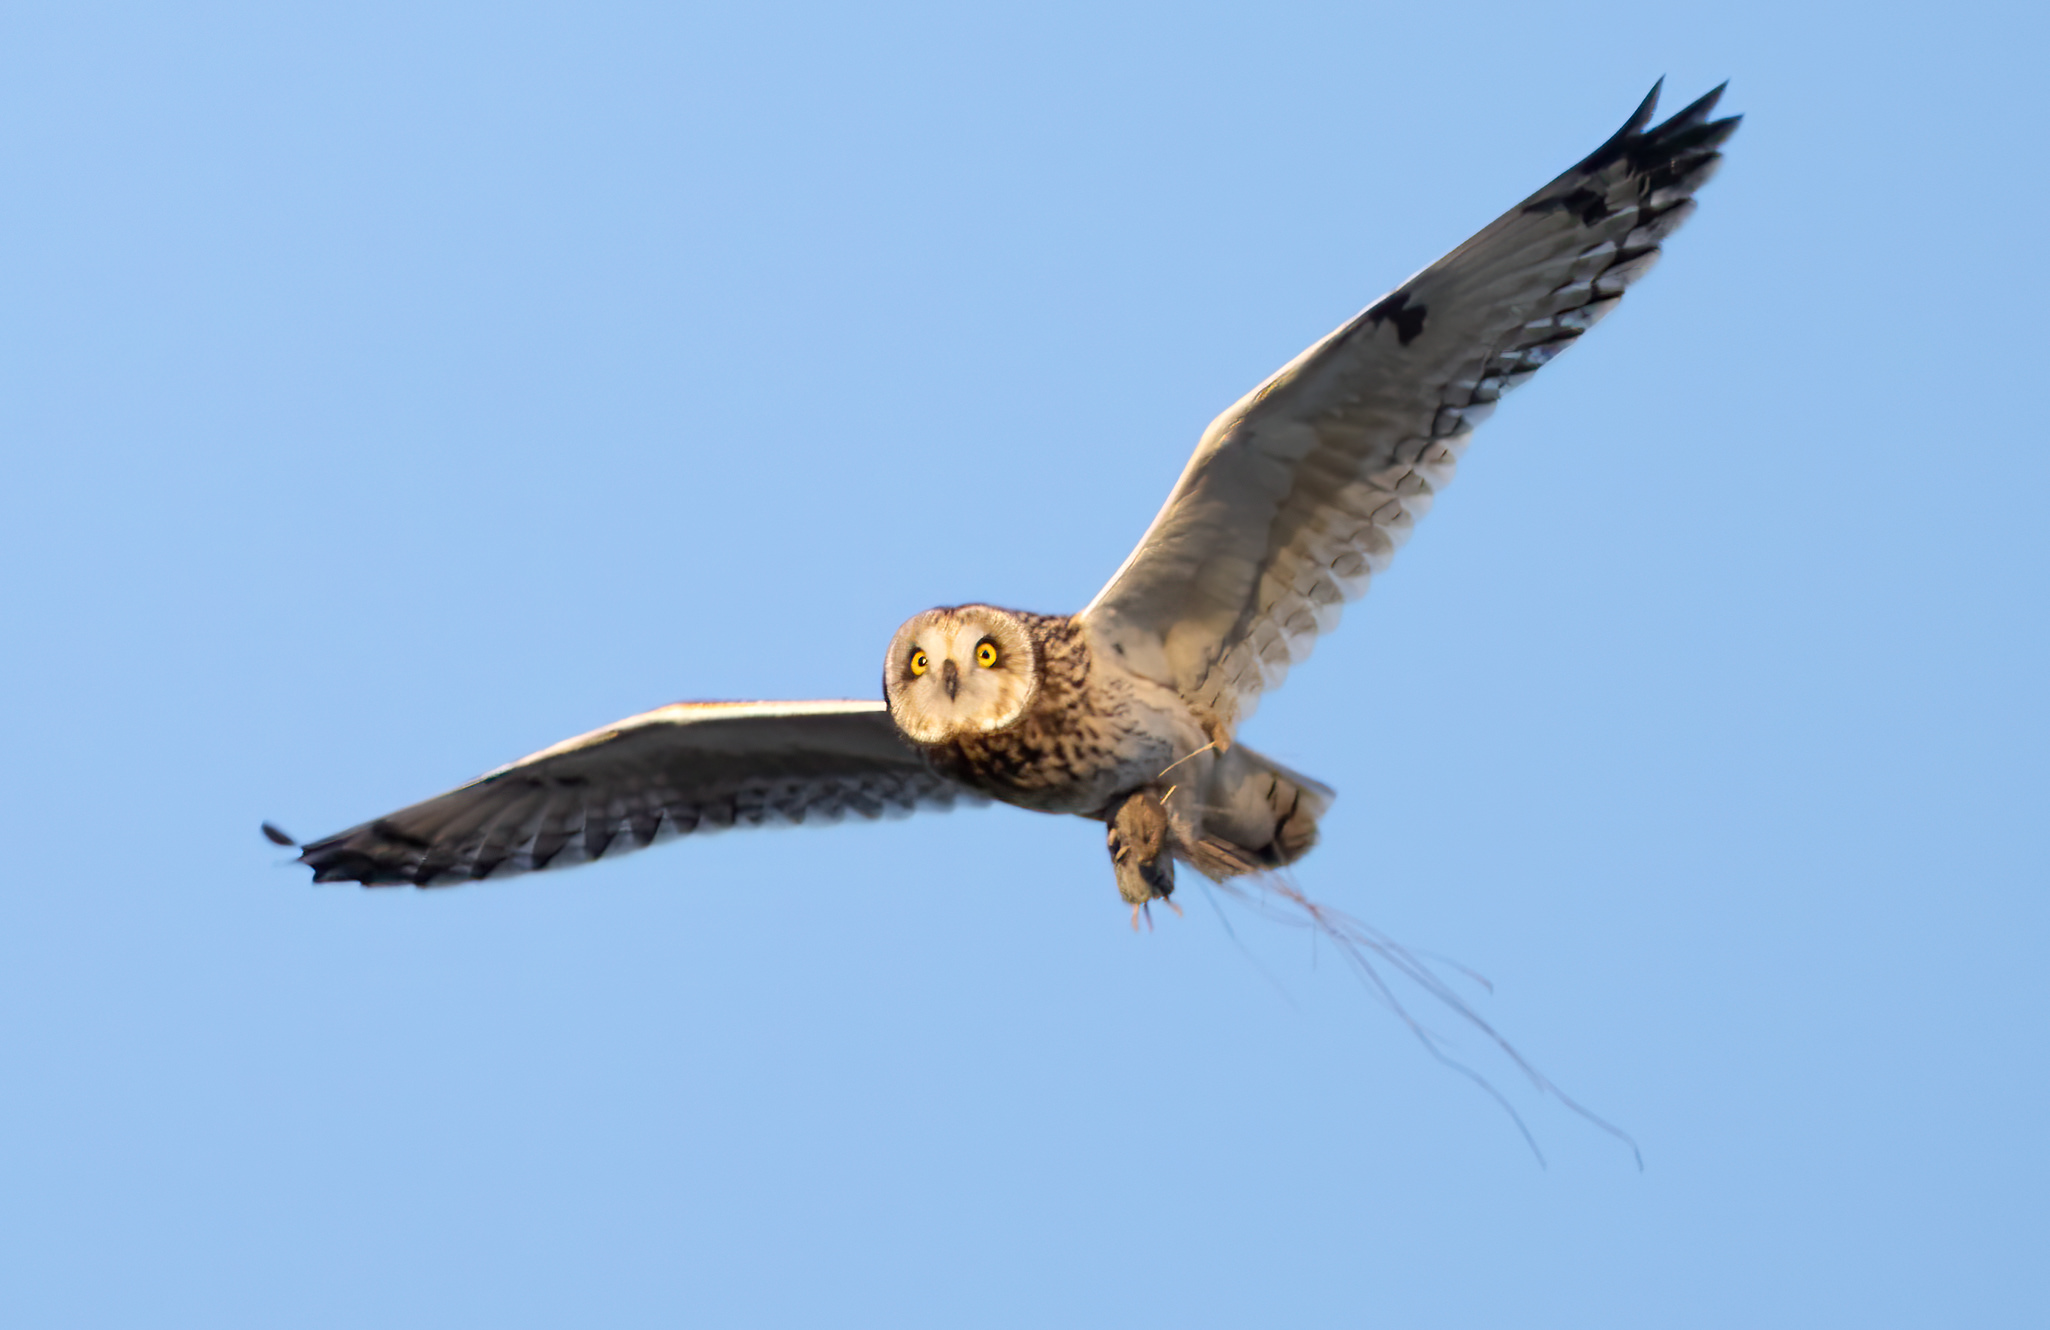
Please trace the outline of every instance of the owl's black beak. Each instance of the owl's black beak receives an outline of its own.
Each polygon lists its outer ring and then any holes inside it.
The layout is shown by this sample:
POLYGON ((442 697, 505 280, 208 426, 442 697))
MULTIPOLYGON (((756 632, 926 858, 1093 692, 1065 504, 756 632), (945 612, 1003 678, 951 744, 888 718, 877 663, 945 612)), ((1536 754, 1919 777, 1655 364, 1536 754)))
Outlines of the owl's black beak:
POLYGON ((942 682, 950 701, 955 699, 958 689, 960 676, 958 667, 953 660, 949 659, 942 664, 942 682))

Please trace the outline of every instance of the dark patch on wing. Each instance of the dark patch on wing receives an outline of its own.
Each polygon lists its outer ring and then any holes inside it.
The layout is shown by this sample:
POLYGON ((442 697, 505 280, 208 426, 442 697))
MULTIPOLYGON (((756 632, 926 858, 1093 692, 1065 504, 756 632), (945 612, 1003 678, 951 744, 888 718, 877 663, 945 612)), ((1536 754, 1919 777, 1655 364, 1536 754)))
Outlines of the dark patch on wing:
POLYGON ((393 885, 407 880, 381 867, 377 859, 366 853, 351 849, 338 847, 327 851, 317 860, 308 860, 302 854, 302 861, 306 861, 315 869, 314 882, 321 883, 339 881, 358 881, 366 885, 393 885))
POLYGON ((1524 206, 1523 213, 1541 215, 1554 212, 1565 211, 1577 216, 1584 226, 1591 227, 1606 219, 1611 214, 1606 199, 1598 192, 1583 186, 1562 196, 1543 199, 1524 206))
POLYGON ((407 847, 424 851, 431 848, 431 841, 400 829, 387 818, 380 818, 373 821, 370 825, 373 832, 384 839, 407 847))
POLYGON ((271 842, 276 845, 289 847, 298 845, 296 840, 287 833, 266 820, 261 826, 262 834, 271 842))
POLYGON ((1409 292, 1398 291, 1382 299, 1365 311, 1365 319, 1376 326, 1388 321, 1394 324, 1400 345, 1407 346, 1424 330, 1428 309, 1423 303, 1410 304, 1409 292))

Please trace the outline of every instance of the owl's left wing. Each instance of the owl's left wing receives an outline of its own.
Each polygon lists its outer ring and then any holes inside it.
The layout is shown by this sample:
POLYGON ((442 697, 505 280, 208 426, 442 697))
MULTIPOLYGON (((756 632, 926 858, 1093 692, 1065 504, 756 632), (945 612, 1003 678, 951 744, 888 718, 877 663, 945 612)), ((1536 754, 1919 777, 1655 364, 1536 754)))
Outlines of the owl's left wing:
POLYGON ((1694 211, 1693 192, 1711 176, 1738 118, 1710 120, 1720 88, 1650 130, 1657 87, 1622 129, 1593 154, 1291 362, 1213 422, 1139 547, 1081 616, 1129 668, 1176 688, 1228 728, 1251 714, 1262 691, 1275 687, 1389 559, 1450 475, 1472 432, 1504 393, 1523 382, 1619 303, 1622 291, 1658 259, 1661 243, 1694 211))
POLYGON ((900 738, 881 701, 811 701, 768 703, 680 703, 631 717, 535 753, 445 793, 304 846, 299 860, 314 870, 314 880, 440 886, 580 863, 678 835, 740 826, 834 822, 848 813, 870 818, 984 799, 937 774, 900 738))

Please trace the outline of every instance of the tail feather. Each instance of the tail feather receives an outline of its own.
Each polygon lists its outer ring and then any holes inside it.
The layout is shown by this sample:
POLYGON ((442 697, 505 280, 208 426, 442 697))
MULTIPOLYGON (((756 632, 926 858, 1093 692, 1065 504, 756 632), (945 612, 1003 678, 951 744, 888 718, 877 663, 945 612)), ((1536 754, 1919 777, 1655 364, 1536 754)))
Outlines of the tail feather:
POLYGON ((1233 745, 1212 767, 1204 794, 1202 835, 1186 856, 1191 865, 1215 881, 1295 863, 1317 842, 1317 823, 1335 796, 1330 788, 1241 745, 1233 745))

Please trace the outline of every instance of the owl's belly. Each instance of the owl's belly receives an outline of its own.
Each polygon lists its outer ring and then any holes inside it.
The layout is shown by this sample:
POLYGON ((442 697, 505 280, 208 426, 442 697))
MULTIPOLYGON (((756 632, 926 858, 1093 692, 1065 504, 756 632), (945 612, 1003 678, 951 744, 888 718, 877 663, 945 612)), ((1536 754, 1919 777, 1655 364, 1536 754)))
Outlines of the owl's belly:
POLYGON ((1169 742, 1151 742, 1146 735, 1033 732, 1040 727, 1023 726, 1000 734, 961 739, 927 749, 927 758, 941 774, 1007 803, 1037 811, 1094 815, 1117 795, 1145 784, 1165 765, 1174 760, 1169 742))
POLYGON ((1202 740, 1200 731, 1156 714, 1149 708, 1124 705, 1094 713, 1070 711, 1063 714, 1034 716, 1012 729, 995 734, 960 738, 925 749, 929 762, 944 775, 1005 802, 1037 811, 1095 816, 1116 797, 1149 784, 1202 740))

